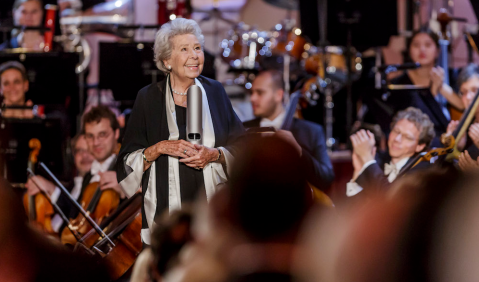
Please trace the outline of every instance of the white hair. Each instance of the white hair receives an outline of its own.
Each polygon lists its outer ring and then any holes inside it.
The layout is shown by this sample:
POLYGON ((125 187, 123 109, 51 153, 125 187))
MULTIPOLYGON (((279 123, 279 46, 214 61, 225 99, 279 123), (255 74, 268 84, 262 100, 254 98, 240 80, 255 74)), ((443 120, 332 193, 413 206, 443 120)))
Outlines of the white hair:
POLYGON ((172 43, 171 39, 176 35, 191 34, 195 35, 203 48, 204 44, 204 37, 200 28, 196 21, 188 19, 180 18, 176 18, 176 19, 165 24, 160 28, 156 35, 154 46, 154 60, 159 70, 160 70, 167 74, 171 71, 164 65, 163 60, 167 60, 171 57, 172 49, 172 43))

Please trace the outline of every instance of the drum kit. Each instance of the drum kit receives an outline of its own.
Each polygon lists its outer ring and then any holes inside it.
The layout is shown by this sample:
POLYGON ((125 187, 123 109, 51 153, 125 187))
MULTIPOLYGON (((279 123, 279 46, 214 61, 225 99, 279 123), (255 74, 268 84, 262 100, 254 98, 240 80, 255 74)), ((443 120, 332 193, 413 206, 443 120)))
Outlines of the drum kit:
MULTIPOLYGON (((303 99, 312 105, 316 104, 322 94, 324 98, 324 107, 327 147, 331 150, 335 143, 333 136, 333 110, 334 106, 333 95, 348 85, 348 79, 358 80, 362 70, 362 55, 353 48, 349 51, 350 55, 349 63, 346 55, 347 49, 341 46, 316 46, 303 36, 300 28, 296 26, 296 21, 288 17, 269 30, 258 30, 257 27, 248 25, 242 22, 237 24, 228 32, 228 36, 220 41, 220 58, 229 65, 229 72, 234 74, 233 84, 242 85, 247 89, 251 88, 256 73, 261 69, 283 69, 286 93, 290 92, 290 81, 295 81, 306 73, 313 76, 304 83, 303 90, 303 99)), ((290 10, 297 9, 297 1, 264 0, 270 4, 290 10)))

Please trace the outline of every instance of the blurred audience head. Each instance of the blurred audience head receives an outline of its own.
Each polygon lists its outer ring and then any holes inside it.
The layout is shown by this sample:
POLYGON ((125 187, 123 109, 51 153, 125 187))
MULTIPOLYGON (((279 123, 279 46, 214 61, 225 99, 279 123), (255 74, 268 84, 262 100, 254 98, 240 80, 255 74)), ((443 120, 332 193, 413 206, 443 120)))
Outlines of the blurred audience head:
POLYGON ((475 64, 469 64, 459 72, 458 81, 459 93, 461 94, 461 98, 465 106, 468 107, 479 90, 479 66, 475 64))
POLYGON ((365 204, 355 207, 349 211, 341 214, 323 214, 312 216, 306 223, 303 251, 298 257, 297 270, 307 281, 340 281, 344 282, 379 281, 435 281, 434 276, 438 269, 435 264, 436 260, 451 263, 456 259, 437 252, 440 248, 437 240, 446 228, 442 220, 448 217, 446 211, 455 194, 463 188, 463 183, 458 176, 457 171, 433 169, 413 172, 394 182, 390 195, 377 195, 365 204))
POLYGON ((229 207, 232 224, 242 231, 251 242, 279 241, 290 242, 294 241, 295 237, 305 215, 312 205, 312 192, 307 184, 301 160, 294 148, 288 143, 277 137, 257 137, 253 136, 245 140, 244 152, 236 158, 228 186, 230 194, 229 207))
POLYGON ((191 230, 192 218, 191 209, 183 207, 182 210, 177 210, 169 214, 168 211, 161 216, 163 217, 159 219, 152 235, 151 247, 153 254, 154 271, 156 271, 159 276, 164 276, 167 271, 179 264, 179 254, 181 250, 185 245, 193 240, 191 230))
POLYGON ((42 24, 43 16, 43 4, 41 0, 15 0, 13 7, 14 24, 20 26, 39 26, 42 24))
POLYGON ((0 65, 0 92, 4 98, 4 103, 7 105, 23 105, 26 99, 25 94, 29 88, 29 84, 25 67, 19 62, 15 61, 9 61, 0 65))
POLYGON ((265 70, 258 74, 252 84, 250 101, 251 101, 253 112, 256 117, 269 118, 278 113, 278 111, 282 109, 284 96, 284 82, 282 73, 277 70, 265 70))
POLYGON ((94 159, 88 149, 88 145, 84 134, 78 134, 72 138, 71 142, 71 146, 74 159, 74 163, 78 173, 81 177, 91 170, 91 165, 94 159))
POLYGON ((435 135, 434 129, 434 125, 426 114, 416 108, 410 107, 397 113, 393 119, 391 126, 391 132, 388 139, 388 144, 389 152, 392 158, 399 158, 410 157, 416 153, 420 152, 427 148, 435 135))
POLYGON ((91 110, 84 114, 82 121, 83 128, 82 129, 82 134, 84 134, 90 152, 97 161, 102 162, 116 152, 118 144, 117 141, 119 137, 119 124, 114 113, 106 106, 99 106, 91 108, 91 110))

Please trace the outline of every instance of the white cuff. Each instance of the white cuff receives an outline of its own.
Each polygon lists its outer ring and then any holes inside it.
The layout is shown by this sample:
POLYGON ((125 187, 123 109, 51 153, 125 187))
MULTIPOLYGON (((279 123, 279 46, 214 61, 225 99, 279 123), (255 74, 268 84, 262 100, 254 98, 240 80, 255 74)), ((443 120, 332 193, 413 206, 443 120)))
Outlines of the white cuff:
POLYGON ((57 187, 56 186, 54 192, 50 195, 50 199, 53 204, 57 204, 56 203, 58 200, 61 194, 61 189, 57 187))
MULTIPOLYGON (((349 197, 357 195, 357 194, 363 190, 363 188, 356 183, 355 180, 351 180, 351 181, 347 183, 346 191, 346 195, 349 197)), ((371 160, 371 161, 366 162, 361 169, 358 174, 358 178, 364 171, 364 170, 368 168, 368 167, 376 162, 375 160, 371 160)))
POLYGON ((142 156, 144 149, 140 149, 136 151, 129 154, 124 161, 124 165, 129 167, 133 171, 119 183, 125 193, 127 197, 131 197, 140 189, 144 166, 143 161, 143 156, 142 156))
POLYGON ((346 195, 349 197, 351 197, 356 195, 364 189, 355 182, 348 182, 347 184, 346 191, 346 195))
POLYGON ((228 175, 231 175, 232 171, 231 171, 233 163, 235 158, 234 157, 226 148, 222 147, 218 147, 218 149, 221 149, 225 157, 226 166, 228 175))

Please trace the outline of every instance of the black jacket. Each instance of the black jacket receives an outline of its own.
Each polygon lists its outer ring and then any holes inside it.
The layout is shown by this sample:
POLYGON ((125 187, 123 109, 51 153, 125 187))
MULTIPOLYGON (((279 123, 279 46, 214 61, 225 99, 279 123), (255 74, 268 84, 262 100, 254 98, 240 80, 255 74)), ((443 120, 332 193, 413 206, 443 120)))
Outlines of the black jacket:
MULTIPOLYGON (((302 148, 302 158, 307 174, 308 181, 318 189, 325 190, 330 186, 334 179, 334 173, 332 164, 328 154, 325 142, 325 138, 322 126, 309 121, 302 120, 294 118, 291 131, 296 140, 302 148)), ((257 118, 243 123, 246 128, 259 127, 261 118, 257 118)))
MULTIPOLYGON (((367 194, 376 192, 381 191, 385 191, 389 189, 392 184, 393 183, 389 183, 388 179, 383 170, 385 164, 391 162, 391 157, 387 154, 382 155, 377 153, 376 158, 376 163, 372 164, 365 169, 356 179, 356 183, 364 189, 360 194, 367 194)), ((421 162, 413 168, 408 171, 409 172, 427 168, 432 165, 428 162, 421 162)), ((412 162, 415 161, 415 156, 411 156, 407 162, 399 172, 398 176, 395 181, 400 178, 399 174, 403 173, 404 169, 412 162)))
MULTIPOLYGON (((125 168, 124 159, 131 153, 141 149, 145 149, 163 140, 168 140, 169 136, 169 131, 167 121, 165 101, 166 85, 166 78, 158 83, 148 85, 139 91, 125 131, 125 135, 117 161, 116 167, 118 182, 120 182, 129 175, 130 171, 125 168)), ((238 148, 234 144, 238 137, 244 133, 244 127, 232 108, 231 103, 222 85, 217 81, 200 76, 198 78, 205 90, 207 97, 213 125, 215 138, 215 147, 225 147, 232 155, 236 154, 238 148)), ((156 215, 160 214, 165 209, 169 207, 168 160, 168 155, 161 155, 155 162, 156 167, 157 201, 156 215)), ((144 172, 142 178, 143 198, 147 189, 150 172, 151 167, 144 172)), ((146 228, 146 218, 143 210, 143 227, 146 228)))

